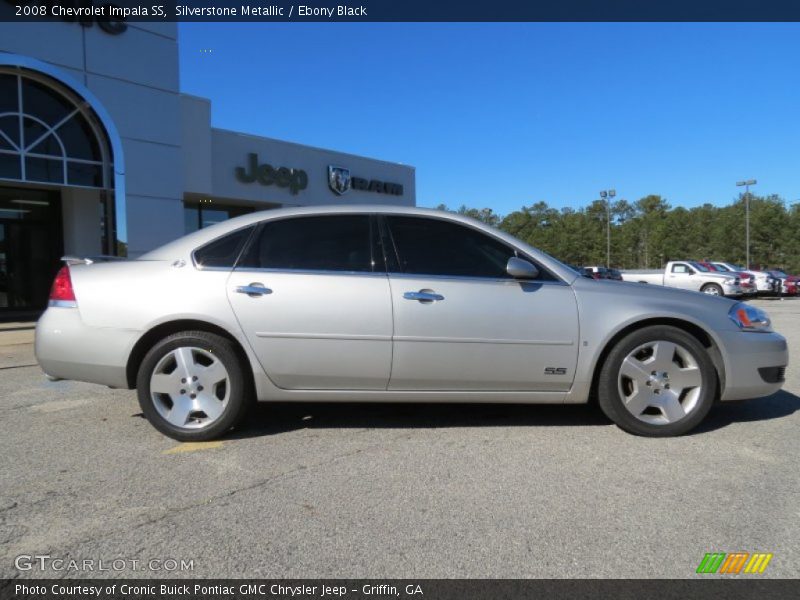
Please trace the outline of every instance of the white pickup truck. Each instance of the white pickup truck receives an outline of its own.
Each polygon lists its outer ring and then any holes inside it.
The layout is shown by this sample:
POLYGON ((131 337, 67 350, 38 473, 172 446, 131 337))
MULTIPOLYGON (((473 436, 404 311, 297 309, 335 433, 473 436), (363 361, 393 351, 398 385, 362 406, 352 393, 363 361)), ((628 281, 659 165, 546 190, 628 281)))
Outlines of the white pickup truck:
POLYGON ((744 291, 740 286, 740 279, 733 274, 711 271, 706 267, 692 261, 669 261, 664 270, 630 270, 621 272, 624 281, 652 284, 701 292, 712 295, 736 296, 742 295, 744 291))

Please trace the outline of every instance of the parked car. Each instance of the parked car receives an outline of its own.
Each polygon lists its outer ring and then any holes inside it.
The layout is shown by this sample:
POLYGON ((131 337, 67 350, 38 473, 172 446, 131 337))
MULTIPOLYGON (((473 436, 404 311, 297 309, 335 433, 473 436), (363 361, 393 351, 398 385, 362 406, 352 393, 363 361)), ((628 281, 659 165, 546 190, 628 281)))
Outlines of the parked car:
POLYGON ((669 261, 664 270, 628 270, 622 272, 623 280, 657 285, 701 292, 706 294, 718 296, 738 296, 743 294, 739 278, 732 274, 715 272, 693 261, 669 261))
POLYGON ((775 292, 776 288, 776 281, 769 273, 765 271, 749 269, 726 262, 716 261, 711 261, 712 264, 723 272, 728 272, 732 273, 739 272, 745 272, 752 275, 755 283, 756 291, 766 293, 775 292))
POLYGON ((779 282, 779 293, 782 295, 786 295, 793 296, 798 294, 798 280, 797 276, 788 275, 782 270, 775 269, 768 272, 779 282))
POLYGON ((740 282, 740 286, 744 295, 755 295, 757 292, 754 275, 745 271, 731 271, 725 268, 720 267, 712 262, 702 261, 694 261, 698 264, 707 268, 711 271, 729 273, 739 278, 740 282))
POLYGON ((607 278, 617 281, 623 281, 622 275, 620 270, 618 269, 612 268, 610 269, 609 270, 609 277, 607 278))
POLYGON ((425 209, 379 206, 285 208, 241 216, 195 232, 135 259, 115 262, 70 259, 53 283, 49 306, 36 326, 35 354, 47 376, 136 389, 142 412, 156 429, 178 440, 209 440, 238 425, 251 401, 585 403, 594 396, 607 416, 625 430, 648 437, 684 434, 702 422, 714 402, 767 396, 781 388, 788 359, 786 340, 773 330, 766 312, 748 304, 671 289, 588 280, 548 255, 507 234, 465 216, 425 209))
POLYGON ((591 273, 588 272, 582 267, 567 263, 564 264, 585 278, 594 279, 591 273))
POLYGON ((584 266, 583 269, 586 274, 590 277, 594 279, 611 279, 611 275, 609 270, 605 267, 599 266, 584 266))

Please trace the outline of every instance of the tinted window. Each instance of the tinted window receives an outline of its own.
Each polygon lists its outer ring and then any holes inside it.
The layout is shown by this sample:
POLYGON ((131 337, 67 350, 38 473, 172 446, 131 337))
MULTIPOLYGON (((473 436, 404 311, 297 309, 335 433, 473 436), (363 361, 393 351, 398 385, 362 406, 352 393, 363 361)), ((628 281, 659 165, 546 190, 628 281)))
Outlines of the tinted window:
POLYGON ((217 239, 196 250, 194 254, 195 263, 199 266, 204 267, 233 267, 250 234, 254 227, 252 226, 234 232, 217 239))
POLYGON ((302 217, 265 222, 256 241, 241 262, 241 267, 278 269, 369 272, 374 270, 375 264, 373 257, 370 228, 370 217, 366 215, 334 215, 328 216, 302 217))
POLYGON ((452 276, 484 277, 491 278, 510 278, 506 271, 506 266, 509 258, 515 255, 515 251, 501 242, 474 229, 458 224, 436 219, 392 216, 387 218, 400 263, 400 271, 407 273, 452 276))

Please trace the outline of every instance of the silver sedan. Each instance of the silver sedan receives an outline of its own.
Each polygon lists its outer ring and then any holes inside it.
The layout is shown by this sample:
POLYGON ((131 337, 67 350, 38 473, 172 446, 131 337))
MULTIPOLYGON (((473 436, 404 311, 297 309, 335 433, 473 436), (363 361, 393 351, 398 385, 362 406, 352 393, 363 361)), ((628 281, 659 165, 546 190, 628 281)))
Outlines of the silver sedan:
POLYGON ((189 235, 131 261, 69 260, 55 279, 49 306, 36 327, 36 356, 46 375, 137 390, 143 412, 157 430, 180 441, 217 438, 239 424, 251 401, 569 403, 597 402, 606 415, 626 431, 645 436, 681 435, 700 423, 716 401, 762 397, 780 389, 788 359, 786 339, 773 331, 766 313, 748 304, 676 290, 586 278, 546 254, 505 233, 459 215, 414 208, 365 206, 283 209, 239 217, 189 235))

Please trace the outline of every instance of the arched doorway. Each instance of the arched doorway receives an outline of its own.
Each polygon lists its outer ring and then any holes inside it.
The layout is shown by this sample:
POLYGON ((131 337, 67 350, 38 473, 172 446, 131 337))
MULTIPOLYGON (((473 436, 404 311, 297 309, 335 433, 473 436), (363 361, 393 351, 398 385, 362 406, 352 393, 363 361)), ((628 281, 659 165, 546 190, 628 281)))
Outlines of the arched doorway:
POLYGON ((34 312, 44 308, 50 283, 64 253, 117 253, 114 199, 115 182, 114 155, 104 126, 91 104, 66 85, 43 73, 16 66, 3 66, 0 54, 0 318, 34 312))

